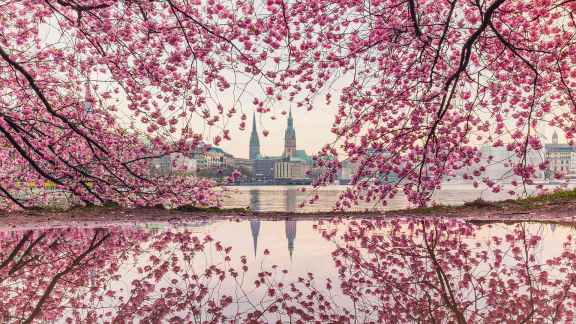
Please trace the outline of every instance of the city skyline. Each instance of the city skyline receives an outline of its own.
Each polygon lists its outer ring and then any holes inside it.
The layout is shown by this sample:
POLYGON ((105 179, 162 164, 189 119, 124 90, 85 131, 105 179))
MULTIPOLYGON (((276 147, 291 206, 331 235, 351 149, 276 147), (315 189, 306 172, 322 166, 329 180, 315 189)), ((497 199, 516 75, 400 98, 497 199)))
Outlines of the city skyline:
MULTIPOLYGON (((250 113, 245 130, 231 129, 230 131, 232 139, 229 141, 224 141, 219 147, 236 157, 243 158, 250 158, 249 146, 253 125, 253 117, 255 117, 259 140, 260 150, 260 154, 264 156, 280 156, 284 153, 286 125, 290 109, 288 108, 285 115, 280 113, 268 114, 263 114, 255 112, 250 113), (269 132, 267 136, 262 135, 264 130, 269 132), (275 120, 270 119, 274 116, 275 120)), ((319 151, 324 145, 331 142, 335 139, 335 135, 330 131, 332 124, 331 118, 327 118, 325 109, 330 109, 328 106, 323 106, 310 111, 298 108, 292 109, 292 114, 294 122, 294 128, 298 131, 297 144, 297 148, 304 150, 310 155, 312 155, 319 151)))

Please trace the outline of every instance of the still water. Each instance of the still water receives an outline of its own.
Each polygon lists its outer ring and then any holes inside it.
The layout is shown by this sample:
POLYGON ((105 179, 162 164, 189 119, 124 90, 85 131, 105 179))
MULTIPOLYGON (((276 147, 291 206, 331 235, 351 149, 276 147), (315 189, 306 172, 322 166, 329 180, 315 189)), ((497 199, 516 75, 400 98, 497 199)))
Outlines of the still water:
MULTIPOLYGON (((250 207, 253 211, 269 212, 273 211, 290 212, 321 212, 333 210, 340 195, 346 188, 346 186, 337 185, 325 186, 314 191, 308 186, 304 192, 299 190, 300 186, 243 186, 227 187, 230 191, 223 200, 224 207, 237 208, 250 207), (313 204, 306 204, 300 208, 301 203, 309 201, 317 193, 321 199, 313 204)), ((500 193, 494 193, 486 189, 479 189, 467 184, 444 184, 442 189, 435 192, 433 196, 433 201, 446 205, 458 205, 481 198, 488 201, 494 201, 515 198, 506 192, 514 188, 505 187, 500 193)), ((350 209, 354 211, 377 210, 395 210, 413 207, 409 204, 404 195, 400 193, 385 206, 379 204, 362 202, 358 205, 350 209)), ((527 187, 528 194, 534 193, 535 187, 527 187)), ((553 189, 552 185, 546 188, 553 189)))
POLYGON ((322 221, 288 219, 276 221, 248 220, 244 221, 214 220, 136 224, 92 225, 71 228, 17 229, 0 231, 0 319, 2 323, 56 322, 61 323, 141 322, 148 323, 370 323, 394 322, 407 323, 437 322, 542 323, 573 322, 576 303, 576 244, 573 239, 576 227, 569 223, 489 223, 442 219, 411 219, 365 219, 322 221))

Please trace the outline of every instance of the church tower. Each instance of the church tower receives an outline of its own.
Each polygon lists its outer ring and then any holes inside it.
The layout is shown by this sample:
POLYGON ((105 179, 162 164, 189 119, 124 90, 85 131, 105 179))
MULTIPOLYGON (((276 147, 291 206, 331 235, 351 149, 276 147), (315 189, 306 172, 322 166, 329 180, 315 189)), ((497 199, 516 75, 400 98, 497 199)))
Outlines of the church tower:
POLYGON ((558 144, 558 135, 556 131, 554 131, 552 138, 552 144, 558 144))
POLYGON ((256 123, 255 112, 253 115, 252 130, 250 139, 249 154, 249 159, 251 160, 255 160, 259 158, 260 154, 260 148, 259 139, 256 127, 256 123))
POLYGON ((285 133, 285 140, 284 157, 288 157, 289 158, 294 156, 295 155, 296 147, 296 136, 293 124, 293 120, 291 112, 291 108, 289 114, 289 115, 287 123, 287 127, 285 133))

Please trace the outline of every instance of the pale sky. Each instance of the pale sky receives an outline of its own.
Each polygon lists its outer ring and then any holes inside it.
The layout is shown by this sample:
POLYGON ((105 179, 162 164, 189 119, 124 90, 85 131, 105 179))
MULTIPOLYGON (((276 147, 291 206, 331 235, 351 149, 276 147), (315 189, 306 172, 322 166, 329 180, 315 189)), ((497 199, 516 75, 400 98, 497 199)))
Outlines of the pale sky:
MULTIPOLYGON (((331 85, 332 103, 327 106, 324 100, 325 91, 321 91, 314 101, 314 108, 311 112, 302 107, 292 106, 296 136, 297 149, 303 149, 310 155, 314 155, 325 145, 331 143, 335 140, 335 135, 330 132, 337 109, 337 104, 339 100, 339 90, 350 82, 349 76, 336 76, 337 81, 331 85)), ((216 103, 222 103, 228 108, 234 106, 248 117, 245 130, 241 131, 237 128, 240 122, 239 113, 228 121, 225 127, 230 130, 231 141, 222 141, 219 146, 227 152, 237 157, 248 158, 249 152, 249 140, 252 127, 252 115, 254 107, 251 102, 255 96, 248 94, 236 97, 239 94, 227 92, 221 93, 213 92, 218 98, 214 98, 216 103)), ((284 134, 287 116, 280 112, 290 110, 290 103, 285 100, 271 104, 271 112, 263 114, 256 114, 261 154, 265 156, 277 156, 283 154, 284 140, 284 134), (268 137, 263 136, 263 130, 269 131, 268 137), (274 116, 275 120, 270 119, 274 116)), ((204 135, 207 143, 212 143, 213 136, 221 134, 222 125, 210 130, 199 117, 190 117, 191 128, 204 135)), ((116 105, 120 108, 117 114, 120 124, 127 125, 132 118, 126 108, 126 98, 122 93, 114 98, 116 105)), ((50 33, 51 28, 44 24, 40 29, 48 43, 53 40, 56 47, 67 44, 55 42, 58 37, 58 33, 50 33)), ((539 133, 546 136, 543 142, 550 143, 553 129, 542 123, 539 127, 539 133)), ((107 81, 100 85, 101 89, 114 85, 106 83, 111 77, 106 73, 94 78, 107 81)), ((257 97, 260 93, 254 84, 248 87, 248 93, 253 92, 257 97)), ((558 132, 560 142, 566 142, 563 132, 558 132)), ((207 107, 213 111, 215 104, 208 102, 207 107)), ((143 126, 136 119, 136 126, 143 126)), ((240 79, 240 88, 243 83, 240 79)))

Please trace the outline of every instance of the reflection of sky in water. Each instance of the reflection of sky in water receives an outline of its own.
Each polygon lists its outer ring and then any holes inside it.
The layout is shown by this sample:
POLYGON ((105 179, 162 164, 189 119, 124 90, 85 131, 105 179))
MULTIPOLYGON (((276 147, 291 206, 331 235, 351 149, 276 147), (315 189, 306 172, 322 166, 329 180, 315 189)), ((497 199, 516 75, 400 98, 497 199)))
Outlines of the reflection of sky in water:
MULTIPOLYGON (((227 281, 217 285, 218 289, 210 292, 215 296, 231 295, 238 300, 237 308, 227 309, 225 313, 232 314, 239 309, 250 310, 248 299, 261 300, 263 292, 254 288, 254 283, 260 271, 272 269, 274 265, 278 265, 274 279, 288 283, 297 281, 299 277, 306 277, 308 273, 314 274, 316 283, 321 291, 326 279, 332 279, 336 288, 332 301, 342 306, 351 306, 350 300, 341 294, 338 283, 338 272, 332 253, 339 247, 344 247, 348 244, 358 247, 359 242, 341 240, 340 236, 349 225, 343 224, 325 224, 320 226, 328 231, 338 229, 338 235, 332 240, 325 239, 314 226, 318 221, 289 219, 276 221, 263 221, 254 219, 247 221, 206 221, 172 224, 159 222, 121 228, 99 229, 103 233, 110 232, 118 247, 122 245, 125 251, 121 253, 111 252, 114 248, 103 245, 104 250, 95 253, 95 264, 79 270, 86 279, 86 285, 70 286, 63 280, 57 284, 68 287, 61 291, 56 287, 59 296, 63 294, 88 294, 86 289, 105 283, 106 290, 114 291, 113 297, 105 296, 96 304, 97 314, 104 314, 109 311, 113 314, 123 308, 123 303, 134 297, 134 282, 142 279, 147 266, 157 267, 168 261, 167 271, 160 281, 154 283, 144 304, 152 308, 141 308, 138 318, 154 309, 153 305, 169 288, 185 291, 187 286, 182 274, 202 273, 212 264, 223 264, 222 254, 211 244, 189 261, 185 261, 185 255, 179 248, 184 233, 201 238, 208 234, 225 247, 231 247, 231 265, 238 270, 242 267, 241 258, 245 256, 249 270, 243 278, 245 291, 240 291, 237 286, 227 281), (177 274, 173 272, 173 264, 184 270, 177 274), (131 257, 131 249, 140 249, 139 253, 131 257), (118 268, 110 268, 110 263, 117 264, 118 268), (282 269, 288 270, 288 274, 281 274, 282 269), (119 280, 111 279, 118 274, 119 280), (264 250, 270 251, 266 256, 264 250)), ((533 249, 536 259, 532 265, 541 265, 547 260, 560 255, 567 237, 573 233, 575 227, 564 225, 537 223, 483 225, 475 229, 472 236, 464 236, 463 241, 474 251, 478 242, 489 250, 498 248, 503 250, 505 255, 512 256, 506 246, 484 245, 495 237, 502 239, 514 229, 524 228, 528 234, 542 236, 542 241, 533 249)), ((0 278, 10 278, 0 282, 5 292, 16 287, 25 287, 28 283, 25 277, 11 277, 1 265, 23 233, 15 231, 3 233, 5 250, 0 251, 0 278)), ((371 233, 383 235, 379 244, 387 244, 392 226, 384 221, 384 227, 374 229, 371 233)), ((78 241, 70 240, 63 244, 83 244, 82 238, 88 243, 94 229, 84 229, 86 235, 75 234, 78 241)), ((0 301, 0 318, 7 322, 16 321, 15 314, 3 314, 3 309, 11 309, 0 301)), ((473 269, 476 276, 490 273, 490 265, 481 264, 473 269)), ((172 315, 184 317, 191 310, 187 307, 174 311, 172 315)), ((469 286, 460 290, 470 297, 474 294, 469 286)), ((551 267, 548 274, 553 277, 559 275, 558 269, 551 267)), ((373 257, 367 250, 361 250, 361 258, 373 257)), ((459 270, 452 274, 460 277, 467 271, 459 270)), ((400 269, 407 276, 412 275, 409 269, 400 269)), ((72 313, 70 309, 65 309, 59 316, 72 313)), ((402 222, 402 232, 411 233, 402 222)), ((49 279, 55 274, 48 271, 45 275, 49 279)), ((527 291, 527 287, 521 286, 517 291, 527 291)), ((88 316, 89 311, 83 310, 81 316, 88 316)), ((404 251, 411 252, 411 246, 407 245, 404 251)), ((478 305, 487 306, 486 301, 482 300, 478 305)), ((28 307, 21 312, 31 312, 32 308, 28 307)), ((38 289, 42 291, 42 284, 36 283, 38 289)), ((421 243, 421 239, 417 238, 412 242, 421 243)), ((25 259, 25 255, 19 252, 20 258, 25 259)), ((453 262, 453 260, 439 260, 443 262, 453 262)), ((41 311, 37 318, 45 316, 41 311)), ((365 222, 376 224, 376 220, 365 222)), ((412 222, 418 227, 418 220, 412 222)), ((440 238, 444 235, 440 229, 440 238)), ((576 286, 571 290, 576 293, 576 286)))

